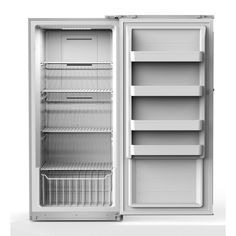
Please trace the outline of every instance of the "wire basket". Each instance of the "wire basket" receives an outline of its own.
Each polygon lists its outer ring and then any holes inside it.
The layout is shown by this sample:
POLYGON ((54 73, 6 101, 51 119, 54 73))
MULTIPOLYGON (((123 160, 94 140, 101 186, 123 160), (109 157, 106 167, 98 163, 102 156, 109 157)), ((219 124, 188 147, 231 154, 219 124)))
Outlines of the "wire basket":
POLYGON ((41 205, 44 206, 91 206, 112 206, 112 172, 109 170, 91 170, 69 171, 64 170, 62 171, 42 171, 41 174, 41 205))

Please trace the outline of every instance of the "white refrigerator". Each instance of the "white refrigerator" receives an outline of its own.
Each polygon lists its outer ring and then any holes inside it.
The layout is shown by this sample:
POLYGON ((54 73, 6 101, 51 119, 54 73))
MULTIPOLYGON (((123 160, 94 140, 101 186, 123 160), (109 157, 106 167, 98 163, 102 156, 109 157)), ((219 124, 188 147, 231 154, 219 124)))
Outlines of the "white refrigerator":
POLYGON ((29 19, 29 32, 30 150, 30 219, 35 221, 56 220, 120 220, 128 215, 142 215, 179 214, 184 215, 213 214, 213 194, 212 183, 213 159, 213 16, 108 16, 103 19, 29 19))

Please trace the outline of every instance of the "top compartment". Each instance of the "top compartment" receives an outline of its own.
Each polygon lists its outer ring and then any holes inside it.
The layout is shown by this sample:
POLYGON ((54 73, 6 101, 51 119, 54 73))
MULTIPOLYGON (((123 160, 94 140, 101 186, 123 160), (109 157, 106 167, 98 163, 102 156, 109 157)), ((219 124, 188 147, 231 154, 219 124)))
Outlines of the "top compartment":
POLYGON ((98 30, 88 31, 84 30, 74 31, 62 31, 52 30, 46 32, 46 55, 47 61, 55 62, 59 61, 64 62, 82 62, 86 63, 97 62, 111 62, 112 54, 112 46, 111 42, 112 32, 111 30, 98 30))
POLYGON ((42 68, 44 69, 45 81, 45 85, 44 90, 71 90, 77 92, 84 89, 86 93, 87 89, 103 91, 105 89, 111 89, 112 85, 112 77, 113 73, 112 66, 112 30, 81 30, 77 31, 67 30, 47 30, 45 36, 46 41, 45 54, 45 61, 42 62, 42 68))

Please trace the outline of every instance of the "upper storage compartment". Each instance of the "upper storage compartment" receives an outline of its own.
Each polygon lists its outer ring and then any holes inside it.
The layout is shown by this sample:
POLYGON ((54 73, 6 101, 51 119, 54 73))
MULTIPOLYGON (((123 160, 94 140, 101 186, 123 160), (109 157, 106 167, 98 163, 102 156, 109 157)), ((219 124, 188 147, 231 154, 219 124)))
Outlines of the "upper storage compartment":
POLYGON ((45 89, 52 90, 52 89, 69 90, 95 89, 99 92, 103 89, 111 89, 112 85, 112 30, 91 30, 83 31, 85 30, 73 31, 46 31, 46 61, 43 62, 43 66, 45 70, 45 81, 46 79, 45 89))
POLYGON ((46 55, 47 61, 56 62, 60 61, 65 62, 85 62, 89 63, 94 62, 111 62, 112 52, 112 46, 111 42, 112 36, 112 30, 80 30, 72 31, 68 30, 64 31, 60 30, 58 31, 52 30, 46 32, 46 42, 47 40, 46 49, 46 55))

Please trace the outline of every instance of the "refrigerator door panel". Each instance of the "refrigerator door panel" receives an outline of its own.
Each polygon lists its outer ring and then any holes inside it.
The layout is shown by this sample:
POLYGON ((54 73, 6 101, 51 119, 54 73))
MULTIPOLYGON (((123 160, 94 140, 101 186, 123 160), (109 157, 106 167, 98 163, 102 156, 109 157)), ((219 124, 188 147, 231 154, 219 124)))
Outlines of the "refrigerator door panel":
POLYGON ((186 19, 176 20, 170 20, 150 18, 142 19, 138 17, 134 19, 121 19, 120 26, 123 31, 124 57, 123 71, 124 75, 125 106, 124 113, 124 158, 123 162, 124 170, 124 200, 123 204, 124 214, 212 214, 212 145, 210 141, 212 137, 212 120, 211 98, 207 92, 212 90, 212 22, 199 19, 190 21, 186 19))

